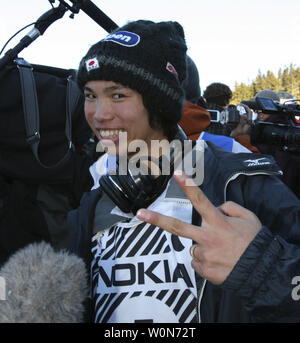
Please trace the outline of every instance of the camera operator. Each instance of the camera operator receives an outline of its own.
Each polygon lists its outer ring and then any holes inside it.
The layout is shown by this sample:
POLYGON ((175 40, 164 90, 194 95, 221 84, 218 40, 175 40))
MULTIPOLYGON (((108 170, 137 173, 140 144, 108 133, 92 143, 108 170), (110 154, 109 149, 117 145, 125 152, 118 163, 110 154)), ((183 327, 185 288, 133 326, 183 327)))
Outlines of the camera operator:
MULTIPOLYGON (((250 142, 255 145, 262 154, 272 155, 281 169, 284 175, 278 177, 300 198, 300 159, 299 155, 289 151, 285 151, 280 145, 276 145, 272 142, 264 138, 262 143, 256 143, 252 137, 250 142)), ((274 113, 275 114, 266 113, 261 109, 255 109, 258 116, 258 120, 263 122, 270 123, 277 125, 290 125, 289 116, 279 111, 274 113)), ((279 95, 275 92, 271 90, 266 89, 259 92, 255 95, 254 99, 257 103, 257 99, 261 98, 265 98, 272 99, 275 104, 280 104, 280 99, 279 95)))
POLYGON ((207 127, 205 131, 213 134, 226 136, 234 138, 236 142, 237 142, 252 152, 259 153, 258 149, 250 144, 250 137, 249 133, 251 128, 250 122, 252 121, 252 115, 253 111, 246 105, 242 104, 238 106, 230 105, 230 101, 232 97, 232 92, 228 86, 222 83, 212 83, 204 90, 203 96, 206 101, 206 106, 209 111, 210 109, 211 117, 211 123, 209 127, 207 127), (220 116, 224 117, 220 120, 214 120, 213 116, 216 111, 220 111, 220 116))
POLYGON ((226 108, 229 104, 232 97, 232 92, 228 86, 222 83, 215 82, 215 83, 210 84, 205 90, 203 94, 203 96, 205 99, 207 103, 208 108, 215 109, 217 109, 221 111, 226 108))
POLYGON ((244 108, 245 114, 241 114, 240 117, 238 125, 231 131, 230 136, 230 137, 234 138, 237 142, 244 146, 249 150, 256 153, 260 153, 259 149, 253 145, 251 144, 250 137, 251 129, 253 121, 257 118, 255 118, 256 113, 253 112, 250 107, 242 103, 238 106, 244 108))
MULTIPOLYGON (((216 110, 222 112, 225 108, 229 106, 230 100, 232 97, 232 92, 228 86, 222 83, 215 82, 209 85, 205 90, 203 94, 203 98, 205 99, 206 103, 207 109, 216 110)), ((209 133, 222 135, 229 136, 231 130, 225 125, 223 125, 219 122, 211 122, 211 125, 205 130, 209 133)))

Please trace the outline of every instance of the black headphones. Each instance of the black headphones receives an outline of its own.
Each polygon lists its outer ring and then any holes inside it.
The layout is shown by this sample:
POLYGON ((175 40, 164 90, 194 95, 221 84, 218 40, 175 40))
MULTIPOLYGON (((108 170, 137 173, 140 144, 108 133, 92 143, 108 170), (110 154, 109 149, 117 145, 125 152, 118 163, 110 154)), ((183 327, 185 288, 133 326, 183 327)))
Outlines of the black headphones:
MULTIPOLYGON (((100 179, 99 183, 101 188, 108 196, 123 212, 128 213, 132 212, 135 215, 138 209, 148 207, 164 190, 174 171, 174 148, 172 147, 170 151, 170 172, 167 176, 162 174, 155 178, 150 172, 146 175, 139 173, 135 176, 128 167, 126 175, 118 175, 118 168, 114 174, 115 175, 103 175, 100 179)), ((181 141, 183 147, 183 141, 187 139, 187 137, 179 125, 178 127, 178 131, 174 139, 181 141)), ((159 167, 162 172, 161 165, 163 158, 162 156, 159 160, 159 167)))

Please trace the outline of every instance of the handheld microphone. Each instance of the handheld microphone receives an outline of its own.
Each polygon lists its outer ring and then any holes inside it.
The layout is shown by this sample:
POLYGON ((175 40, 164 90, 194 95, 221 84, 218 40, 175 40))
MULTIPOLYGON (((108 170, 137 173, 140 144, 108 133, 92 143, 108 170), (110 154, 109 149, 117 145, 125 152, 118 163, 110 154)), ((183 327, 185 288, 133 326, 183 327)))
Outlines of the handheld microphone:
POLYGON ((31 244, 13 254, 9 259, 2 267, 0 271, 1 280, 5 282, 5 293, 0 302, 0 323, 75 323, 82 322, 84 317, 84 302, 87 298, 87 274, 83 260, 76 256, 70 254, 65 251, 55 252, 51 246, 44 242, 31 244))

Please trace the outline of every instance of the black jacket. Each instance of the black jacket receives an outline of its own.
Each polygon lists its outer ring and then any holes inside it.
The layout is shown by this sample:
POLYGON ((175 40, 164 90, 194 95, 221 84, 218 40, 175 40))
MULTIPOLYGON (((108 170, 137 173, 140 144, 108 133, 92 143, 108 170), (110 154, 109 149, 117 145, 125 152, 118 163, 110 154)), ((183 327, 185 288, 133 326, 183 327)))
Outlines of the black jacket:
MULTIPOLYGON (((293 286, 291 283, 294 276, 300 273, 300 202, 295 196, 277 177, 280 173, 272 157, 258 154, 233 154, 225 151, 208 142, 208 147, 205 151, 204 172, 204 181, 201 187, 206 195, 214 205, 218 206, 229 200, 234 201, 252 211, 259 217, 264 227, 248 247, 229 276, 221 286, 216 286, 198 276, 199 302, 200 306, 199 321, 204 322, 291 322, 300 321, 300 307, 291 295, 293 286)), ((91 251, 90 246, 95 209, 96 205, 102 194, 100 188, 84 194, 79 208, 69 213, 68 222, 70 233, 70 251, 82 257, 89 267, 91 260, 91 251)), ((201 224, 201 216, 194 210, 192 220, 194 224, 201 224)))

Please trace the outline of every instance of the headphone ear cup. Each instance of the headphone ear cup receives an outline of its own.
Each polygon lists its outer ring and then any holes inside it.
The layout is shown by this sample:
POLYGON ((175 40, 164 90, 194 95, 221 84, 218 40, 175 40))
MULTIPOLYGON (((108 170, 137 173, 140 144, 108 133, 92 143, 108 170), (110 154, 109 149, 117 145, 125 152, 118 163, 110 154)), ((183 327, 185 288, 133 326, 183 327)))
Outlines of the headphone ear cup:
POLYGON ((135 202, 134 201, 136 197, 139 192, 139 190, 135 182, 133 181, 131 176, 129 175, 119 175, 118 178, 119 183, 123 191, 131 202, 135 202))
POLYGON ((99 183, 101 188, 109 197, 123 212, 128 213, 131 211, 131 202, 129 198, 127 197, 127 193, 125 193, 122 187, 119 183, 118 178, 114 175, 115 176, 107 175, 103 175, 100 179, 99 183))
MULTIPOLYGON (((101 177, 99 182, 102 189, 117 206, 125 213, 134 213, 140 208, 149 206, 164 190, 169 180, 173 174, 174 164, 174 149, 172 148, 170 159, 170 175, 161 175, 155 178, 151 175, 150 170, 148 175, 141 174, 133 175, 129 169, 126 175, 104 175, 101 177)), ((185 134, 179 126, 176 138, 183 142, 186 138, 185 134)), ((159 165, 162 173, 161 164, 163 160, 161 157, 159 165)))

